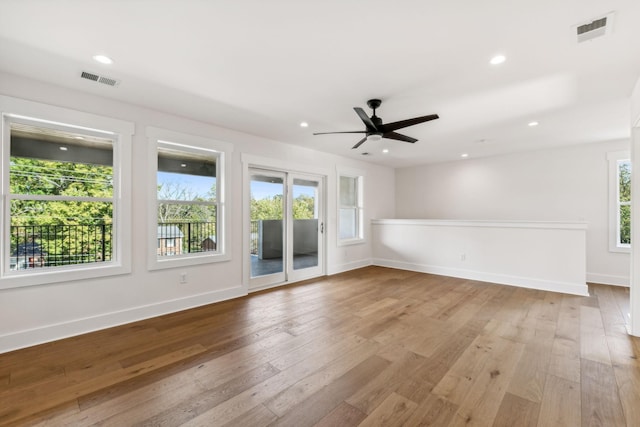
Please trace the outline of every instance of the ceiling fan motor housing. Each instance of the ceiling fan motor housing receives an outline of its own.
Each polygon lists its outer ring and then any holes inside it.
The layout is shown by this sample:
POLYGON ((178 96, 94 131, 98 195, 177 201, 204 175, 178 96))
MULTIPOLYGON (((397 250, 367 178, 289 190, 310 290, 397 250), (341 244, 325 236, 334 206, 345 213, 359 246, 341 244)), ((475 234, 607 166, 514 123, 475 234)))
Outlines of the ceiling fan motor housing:
POLYGON ((371 99, 367 101, 367 105, 370 106, 368 107, 374 110, 378 108, 381 104, 382 101, 379 99, 371 99))

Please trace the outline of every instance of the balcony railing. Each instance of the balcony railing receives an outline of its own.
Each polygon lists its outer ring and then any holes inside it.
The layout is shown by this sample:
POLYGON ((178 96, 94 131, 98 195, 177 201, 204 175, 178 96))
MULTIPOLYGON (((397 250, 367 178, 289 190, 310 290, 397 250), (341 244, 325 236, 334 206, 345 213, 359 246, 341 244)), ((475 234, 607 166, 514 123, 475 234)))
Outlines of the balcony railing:
POLYGON ((10 269, 14 270, 80 264, 110 261, 112 256, 112 224, 99 224, 97 225, 44 225, 10 226, 10 269))
MULTIPOLYGON (((18 270, 104 262, 112 260, 113 251, 112 247, 113 231, 111 224, 100 224, 96 225, 44 225, 10 226, 10 270, 18 270)), ((176 222, 158 224, 157 235, 158 244, 156 253, 160 256, 168 256, 217 250, 216 226, 215 222, 176 222)))
POLYGON ((157 236, 158 241, 157 252, 158 256, 170 256, 188 253, 196 253, 217 250, 216 222, 174 222, 172 223, 158 223, 157 236))
POLYGON ((250 253, 255 256, 258 252, 259 227, 259 225, 258 227, 259 221, 257 220, 251 220, 250 223, 250 253))

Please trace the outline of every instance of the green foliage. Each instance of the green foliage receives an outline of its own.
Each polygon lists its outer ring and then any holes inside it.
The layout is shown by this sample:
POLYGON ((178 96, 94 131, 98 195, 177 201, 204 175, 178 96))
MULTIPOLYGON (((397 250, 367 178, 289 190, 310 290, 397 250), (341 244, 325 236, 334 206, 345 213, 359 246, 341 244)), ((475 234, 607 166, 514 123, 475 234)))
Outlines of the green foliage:
POLYGON ((217 217, 217 209, 215 204, 216 198, 216 184, 214 183, 206 194, 202 196, 195 193, 189 188, 180 183, 166 182, 157 186, 158 207, 157 216, 158 224, 172 224, 179 228, 184 236, 182 240, 182 253, 197 251, 204 239, 216 235, 217 217))
POLYGON ((293 219, 314 219, 314 211, 315 201, 314 197, 307 195, 300 195, 294 199, 293 204, 293 219))
MULTIPOLYGON (((619 192, 620 202, 631 202, 631 162, 626 161, 619 163, 619 192)), ((625 244, 631 244, 631 205, 620 205, 620 243, 625 244)))
POLYGON ((620 201, 631 201, 631 165, 629 161, 627 161, 619 164, 619 183, 620 201))
POLYGON ((620 243, 625 244, 631 244, 631 206, 627 205, 622 205, 624 206, 620 206, 620 243))
MULTIPOLYGON (((10 206, 11 224, 17 232, 15 236, 12 234, 11 246, 13 251, 20 244, 33 240, 48 254, 48 265, 52 265, 107 260, 111 258, 111 225, 113 221, 113 204, 109 202, 50 200, 27 200, 13 199, 10 206)), ((51 161, 31 158, 11 157, 10 162, 10 193, 36 197, 43 196, 56 196, 109 198, 113 197, 113 168, 109 166, 67 162, 51 161)))
MULTIPOLYGON (((259 199, 251 198, 251 221, 264 220, 283 219, 283 204, 282 195, 274 195, 276 196, 259 199)), ((304 195, 300 195, 293 200, 293 215, 294 219, 314 219, 314 205, 315 201, 312 196, 304 195)))
POLYGON ((216 207, 211 205, 183 203, 181 202, 215 202, 216 192, 215 183, 205 197, 198 196, 189 189, 179 184, 173 183, 165 183, 158 185, 158 223, 193 222, 216 222, 216 207))
POLYGON ((260 199, 251 198, 251 221, 260 220, 277 220, 283 218, 283 200, 282 195, 276 195, 272 197, 267 197, 260 199))
MULTIPOLYGON (((113 196, 112 167, 108 166, 81 163, 59 162, 27 158, 12 157, 10 171, 10 193, 37 196, 45 195, 50 196, 91 197, 109 198, 113 196)), ((70 225, 111 223, 113 212, 112 203, 105 203, 70 201, 12 200, 11 209, 12 225, 70 225)))

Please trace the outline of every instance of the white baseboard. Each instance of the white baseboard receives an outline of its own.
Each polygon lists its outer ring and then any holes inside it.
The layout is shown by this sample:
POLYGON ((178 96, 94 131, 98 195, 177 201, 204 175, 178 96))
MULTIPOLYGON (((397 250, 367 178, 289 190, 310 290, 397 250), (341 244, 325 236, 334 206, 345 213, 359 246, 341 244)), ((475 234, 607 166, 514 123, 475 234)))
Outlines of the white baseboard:
POLYGON ((162 315, 239 297, 248 294, 242 286, 210 292, 133 308, 70 321, 12 333, 0 336, 0 354, 18 349, 79 335, 162 315))
POLYGON ((586 278, 588 283, 593 283, 618 286, 630 287, 630 276, 612 275, 594 273, 587 272, 586 278))
POLYGON ((342 264, 337 265, 329 266, 327 272, 328 275, 332 275, 341 273, 369 266, 373 264, 371 259, 363 259, 365 260, 360 260, 342 264))
POLYGON ((383 259, 374 259, 373 264, 379 266, 395 268, 406 270, 460 278, 521 287, 526 288, 565 293, 583 296, 588 296, 588 288, 586 283, 571 283, 550 281, 533 278, 508 275, 479 271, 459 269, 448 267, 427 265, 410 263, 400 261, 383 259))

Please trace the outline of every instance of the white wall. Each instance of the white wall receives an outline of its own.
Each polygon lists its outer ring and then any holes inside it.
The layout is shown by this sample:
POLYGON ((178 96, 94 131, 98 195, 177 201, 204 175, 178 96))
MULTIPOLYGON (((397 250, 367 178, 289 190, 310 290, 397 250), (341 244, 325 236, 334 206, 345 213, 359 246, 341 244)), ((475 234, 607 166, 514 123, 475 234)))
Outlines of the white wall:
POLYGON ((383 266, 467 279, 580 295, 589 295, 586 280, 586 223, 503 221, 438 220, 402 219, 373 220, 373 246, 374 264, 383 266))
POLYGON ((365 174, 366 225, 373 218, 386 218, 395 216, 393 203, 395 186, 393 169, 301 148, 175 116, 6 74, 0 74, 0 94, 129 121, 135 123, 136 133, 133 139, 133 270, 131 274, 108 278, 0 290, 0 352, 181 309, 246 294, 247 288, 243 278, 242 229, 242 154, 277 159, 291 164, 296 171, 305 165, 324 168, 333 172, 327 183, 328 208, 327 215, 327 272, 331 274, 371 263, 371 246, 368 239, 364 244, 338 248, 336 241, 336 170, 340 168, 356 168, 365 174), (228 199, 228 213, 231 261, 213 264, 158 271, 147 271, 146 257, 147 143, 144 132, 147 125, 228 142, 234 147, 230 168, 232 190, 228 199), (182 270, 188 272, 189 283, 179 285, 179 274, 182 270))
POLYGON ((605 142, 479 159, 468 159, 455 162, 399 169, 396 172, 396 218, 491 220, 552 221, 583 221, 588 223, 587 238, 587 280, 602 283, 629 285, 630 254, 608 252, 608 152, 631 149, 629 141, 605 142))

